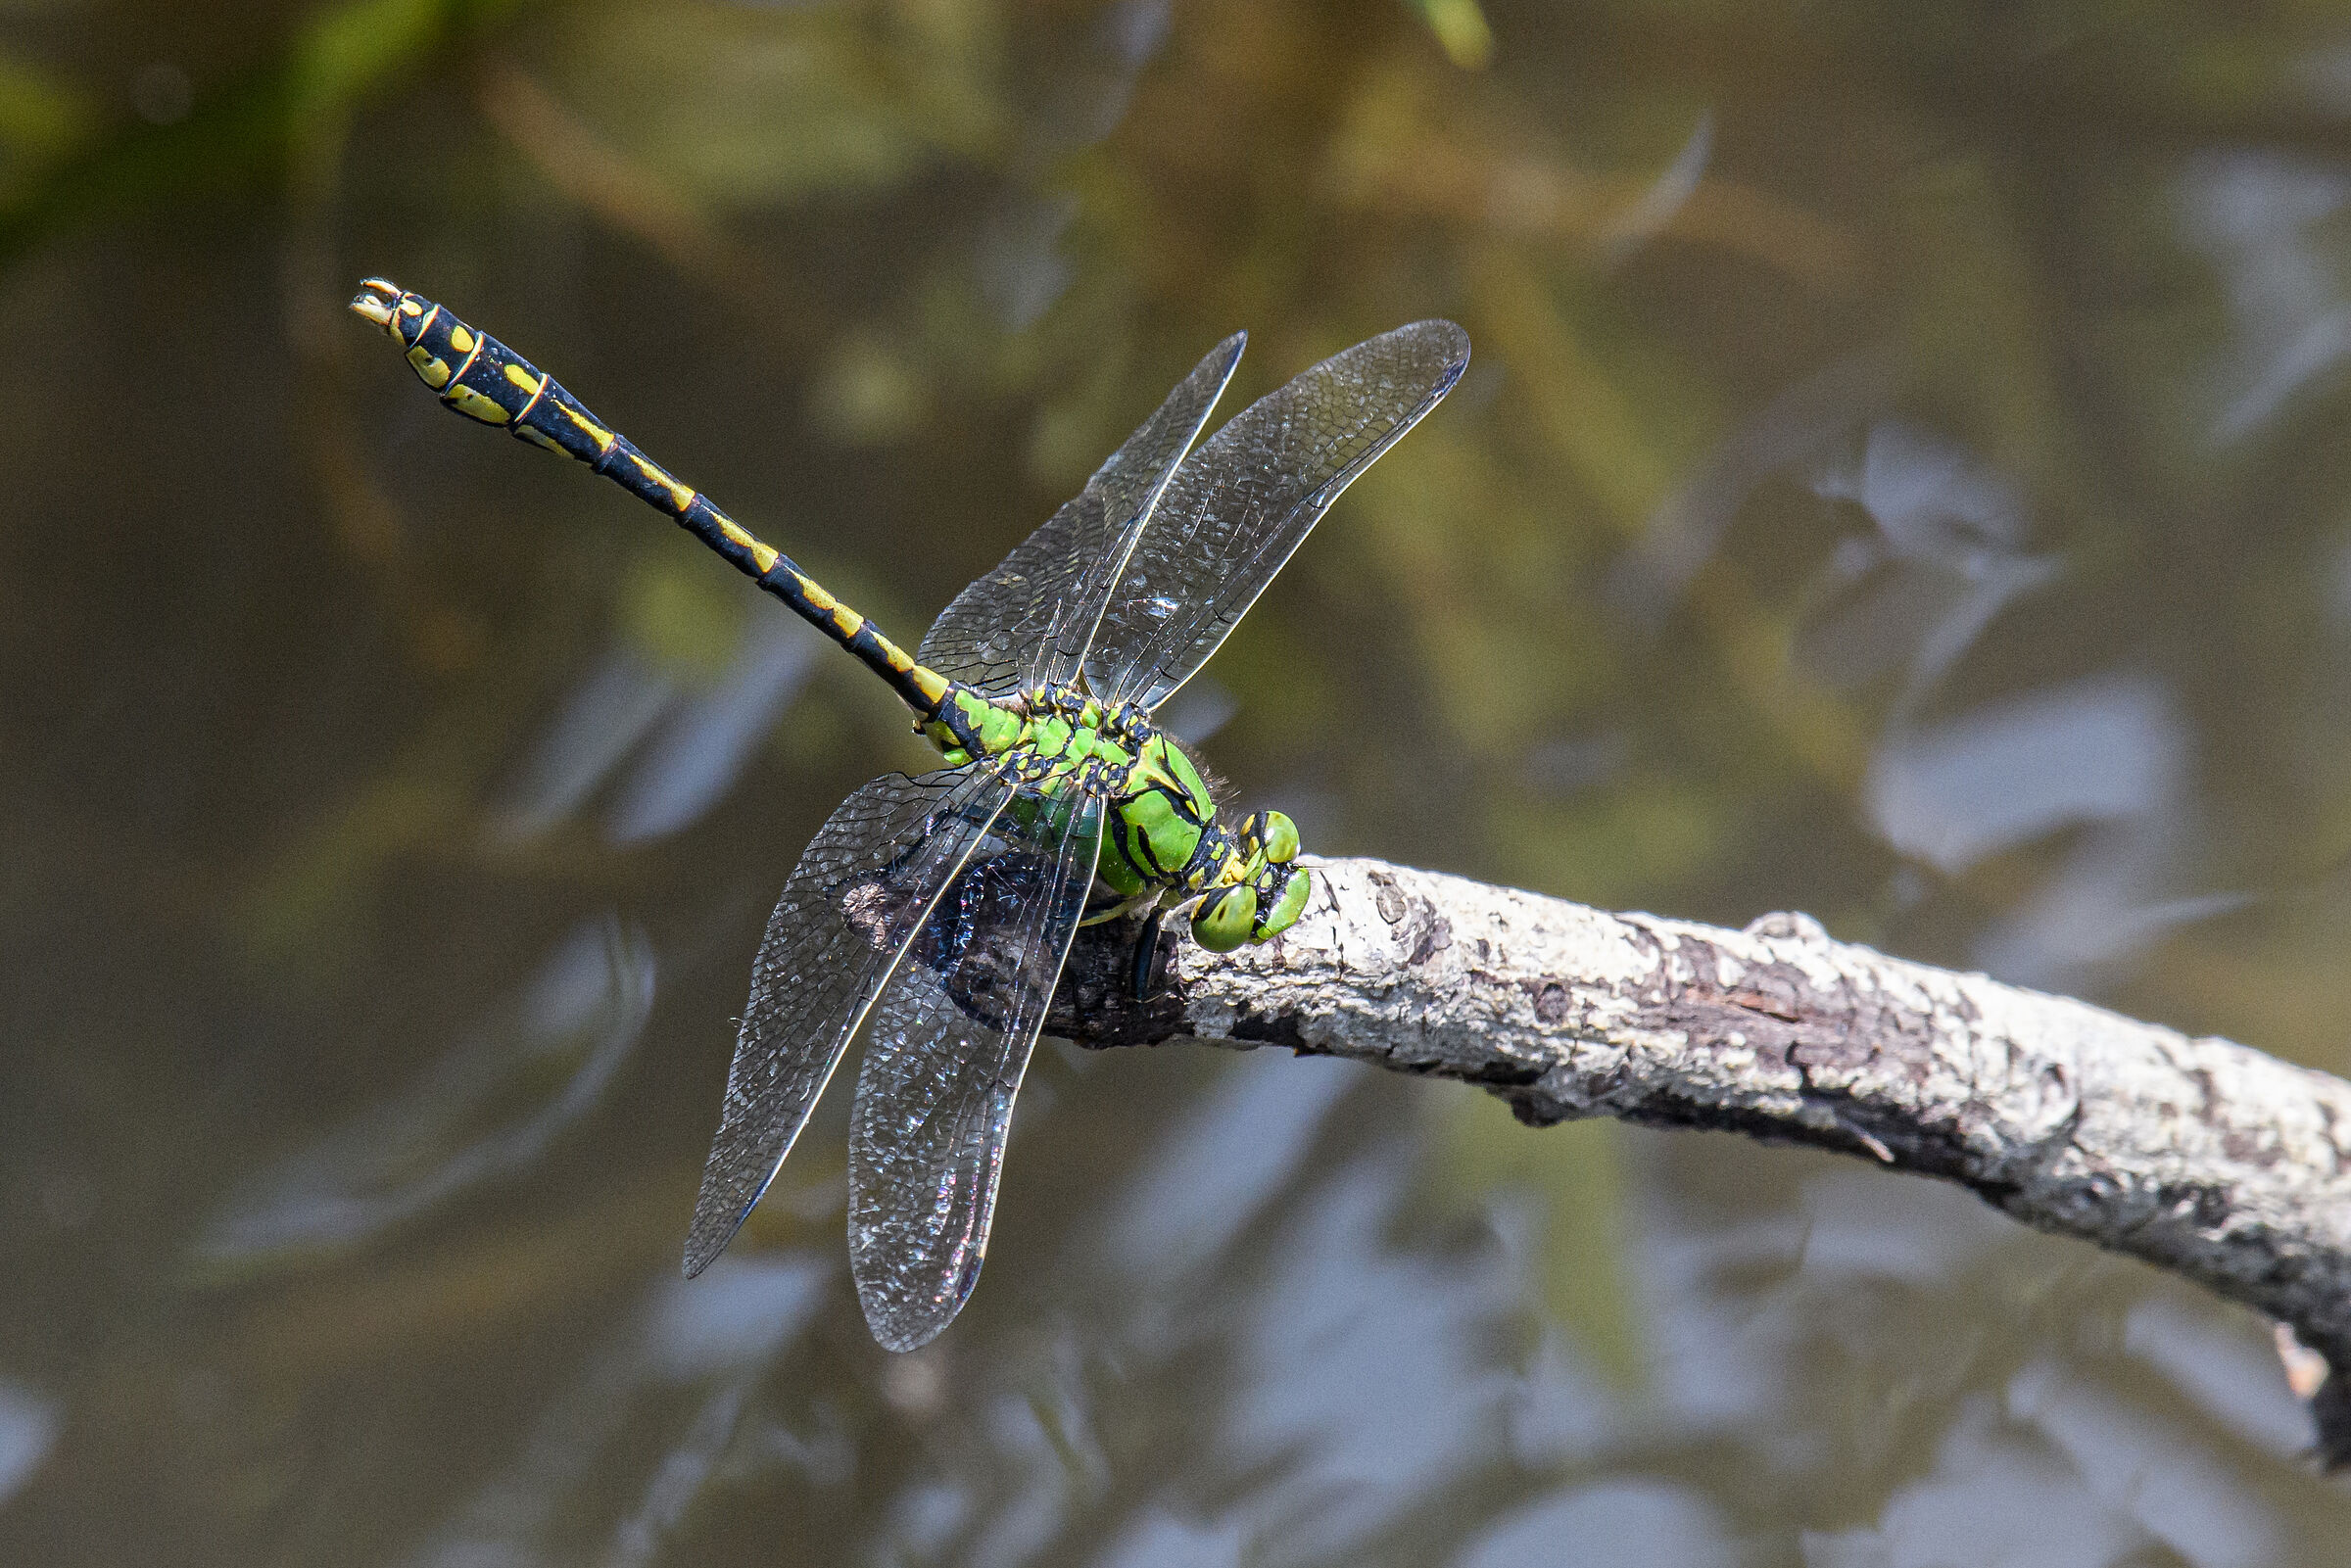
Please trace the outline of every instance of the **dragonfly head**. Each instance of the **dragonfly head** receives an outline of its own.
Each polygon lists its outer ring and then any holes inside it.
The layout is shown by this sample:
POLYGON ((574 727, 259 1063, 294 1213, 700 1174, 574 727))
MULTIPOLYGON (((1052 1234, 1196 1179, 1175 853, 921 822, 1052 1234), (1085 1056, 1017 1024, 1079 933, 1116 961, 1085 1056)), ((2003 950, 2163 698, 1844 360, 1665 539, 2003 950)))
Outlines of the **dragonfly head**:
POLYGON ((1300 847, 1295 825, 1283 813, 1261 810, 1244 819, 1232 834, 1226 882, 1204 897, 1192 916, 1194 937, 1210 951, 1228 952, 1247 942, 1267 940, 1297 924, 1312 886, 1308 873, 1291 865, 1300 847))
POLYGON ((1249 939, 1260 942, 1290 928, 1301 916, 1312 887, 1308 872, 1292 865, 1301 845, 1295 824, 1283 813, 1263 809, 1243 820, 1237 835, 1254 868, 1252 885, 1257 894, 1257 914, 1249 939))

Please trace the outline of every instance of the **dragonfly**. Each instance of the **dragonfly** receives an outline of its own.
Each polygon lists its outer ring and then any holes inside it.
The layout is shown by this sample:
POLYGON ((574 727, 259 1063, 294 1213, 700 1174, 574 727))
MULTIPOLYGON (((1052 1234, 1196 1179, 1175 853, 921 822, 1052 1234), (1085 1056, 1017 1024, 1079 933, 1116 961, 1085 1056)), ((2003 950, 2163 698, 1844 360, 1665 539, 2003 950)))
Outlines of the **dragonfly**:
POLYGON ((1197 943, 1218 953, 1274 938, 1300 920, 1313 890, 1293 822, 1271 809, 1227 821, 1197 762, 1152 716, 1215 651, 1342 492, 1444 398, 1467 367, 1469 338, 1449 320, 1422 320, 1374 337, 1315 365, 1198 441, 1244 350, 1245 332, 1217 344, 1074 498, 941 612, 912 655, 696 491, 675 478, 541 370, 434 302, 372 277, 350 307, 398 342, 417 376, 454 411, 588 465, 662 511, 880 676, 913 712, 915 729, 941 752, 937 770, 874 779, 836 809, 803 852, 767 923, 685 1250, 684 1272, 697 1275, 724 1251, 775 1177, 854 1035, 865 1028, 849 1143, 849 1251, 858 1297, 875 1339, 895 1352, 926 1345, 957 1315, 976 1285, 988 1239, 1014 1099, 1080 924, 1140 914, 1150 951, 1163 915, 1185 916, 1197 943))

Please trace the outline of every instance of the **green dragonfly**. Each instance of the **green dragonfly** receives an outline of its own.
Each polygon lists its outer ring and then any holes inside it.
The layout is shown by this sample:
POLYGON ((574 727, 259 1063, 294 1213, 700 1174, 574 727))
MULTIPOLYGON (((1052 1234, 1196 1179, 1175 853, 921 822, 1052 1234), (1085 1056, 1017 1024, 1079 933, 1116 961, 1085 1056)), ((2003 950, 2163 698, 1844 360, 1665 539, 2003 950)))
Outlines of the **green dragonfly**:
POLYGON ((1221 952, 1276 935, 1299 920, 1312 888, 1291 822, 1267 810, 1225 827, 1198 766, 1150 717, 1211 655, 1343 490, 1444 397, 1467 366, 1468 337, 1451 321, 1418 321, 1360 344, 1313 367, 1192 446, 1241 356, 1245 333, 1213 349, 1075 498, 944 610, 911 657, 798 568, 615 433, 553 380, 446 309, 382 279, 367 279, 351 308, 399 341, 417 375, 454 410, 589 465, 670 516, 878 673, 914 711, 916 728, 943 753, 939 771, 873 780, 837 808, 801 856, 766 927, 684 1258, 691 1276, 722 1253, 773 1179, 854 1033, 870 1021, 851 1120, 849 1230, 852 1270, 873 1335, 893 1351, 925 1345, 953 1319, 975 1285, 984 1253, 1014 1099, 1078 926, 1124 913, 1185 912, 1201 945, 1221 952))

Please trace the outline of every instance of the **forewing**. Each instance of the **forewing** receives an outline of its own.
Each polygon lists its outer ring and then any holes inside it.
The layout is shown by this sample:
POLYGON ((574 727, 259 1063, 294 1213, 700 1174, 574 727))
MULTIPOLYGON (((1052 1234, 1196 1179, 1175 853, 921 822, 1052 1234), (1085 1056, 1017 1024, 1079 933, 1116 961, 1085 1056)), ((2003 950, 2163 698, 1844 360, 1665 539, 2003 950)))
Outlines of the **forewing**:
POLYGON ((859 787, 834 812, 802 854, 768 924, 755 965, 722 1110, 686 1247, 685 1272, 696 1275, 724 1250, 779 1168, 857 1026, 921 923, 1011 796, 1012 786, 990 772, 971 767, 915 777, 888 775, 859 787))
POLYGON ((1325 359, 1235 416, 1185 460, 1169 486, 1118 582, 1083 668, 1095 692, 1150 710, 1182 684, 1214 651, 1346 486, 1435 406, 1462 375, 1470 355, 1467 335, 1450 321, 1428 320, 1398 328, 1325 359))
POLYGON ((850 1244, 852 1267, 870 1327, 883 1346, 904 1352, 930 1341, 955 1316, 976 1283, 985 1249, 1013 1103, 1093 878, 1104 808, 1099 797, 1020 794, 936 906, 874 1011, 857 1088, 850 1148, 850 1244))
POLYGON ((917 651, 918 662, 988 694, 1001 695, 1068 679, 1079 667, 1116 578, 1176 465, 1204 423, 1240 356, 1246 334, 1235 334, 1214 349, 1094 475, 1083 489, 990 571, 968 586, 935 622, 917 651))

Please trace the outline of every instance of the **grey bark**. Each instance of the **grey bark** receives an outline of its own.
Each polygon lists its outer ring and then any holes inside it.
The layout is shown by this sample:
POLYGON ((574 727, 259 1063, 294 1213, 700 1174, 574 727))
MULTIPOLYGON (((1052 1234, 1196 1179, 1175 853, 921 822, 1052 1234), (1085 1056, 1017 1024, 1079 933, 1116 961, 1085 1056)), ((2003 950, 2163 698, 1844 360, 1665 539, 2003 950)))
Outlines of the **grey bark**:
POLYGON ((1243 1046, 1275 1045, 1484 1086, 1533 1125, 1605 1115, 1656 1126, 1719 1128, 1820 1147, 1961 1184, 2021 1222, 2145 1259, 2265 1313, 2325 1358, 2330 1371, 2311 1400, 2321 1459, 2331 1469, 2351 1465, 2351 1084, 2220 1038, 2194 1038, 2087 1005, 1836 942, 1808 916, 1767 915, 1741 931, 1589 907, 1367 860, 1315 862, 1317 891, 1302 922, 1279 939, 1223 956, 1169 942, 1164 978, 1138 1003, 1128 949, 1114 933, 1080 941, 1048 1028, 1094 1048, 1190 1038, 1243 1046))

